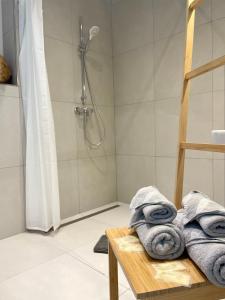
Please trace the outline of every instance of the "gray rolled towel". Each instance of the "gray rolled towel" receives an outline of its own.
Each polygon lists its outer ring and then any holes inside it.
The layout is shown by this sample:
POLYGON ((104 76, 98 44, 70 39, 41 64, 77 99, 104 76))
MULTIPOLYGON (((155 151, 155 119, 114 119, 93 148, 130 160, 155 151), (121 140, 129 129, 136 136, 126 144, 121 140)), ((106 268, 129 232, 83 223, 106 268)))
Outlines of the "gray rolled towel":
POLYGON ((184 209, 184 216, 183 221, 185 225, 195 220, 200 224, 205 233, 213 237, 225 237, 225 208, 217 203, 213 201, 206 195, 200 192, 193 191, 183 198, 182 204, 184 209))
POLYGON ((143 188, 139 190, 133 198, 131 202, 130 207, 132 214, 130 225, 133 226, 144 223, 159 224, 164 224, 172 222, 175 217, 177 213, 175 205, 171 202, 163 195, 158 191, 158 189, 152 186, 148 186, 143 188))
POLYGON ((173 224, 156 225, 148 224, 142 224, 135 227, 135 228, 140 240, 144 247, 146 251, 152 258, 160 260, 171 260, 176 259, 181 256, 184 250, 185 246, 183 235, 179 228, 173 224))
POLYGON ((225 287, 225 238, 216 238, 208 236, 202 229, 198 222, 194 221, 183 226, 185 215, 182 209, 178 214, 174 222, 182 231, 184 236, 186 248, 188 253, 190 257, 196 264, 206 276, 210 282, 220 287, 225 287))

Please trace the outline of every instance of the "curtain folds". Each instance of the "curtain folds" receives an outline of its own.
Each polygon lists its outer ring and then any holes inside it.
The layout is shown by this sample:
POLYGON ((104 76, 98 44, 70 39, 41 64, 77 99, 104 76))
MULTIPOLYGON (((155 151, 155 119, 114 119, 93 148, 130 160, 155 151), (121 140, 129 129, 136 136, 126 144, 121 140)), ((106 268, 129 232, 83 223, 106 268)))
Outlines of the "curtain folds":
POLYGON ((19 22, 19 39, 20 43, 19 64, 20 83, 24 110, 26 131, 26 229, 39 230, 47 232, 52 228, 57 229, 60 224, 60 206, 58 184, 57 162, 54 123, 48 81, 45 58, 43 26, 42 0, 18 0, 19 22))

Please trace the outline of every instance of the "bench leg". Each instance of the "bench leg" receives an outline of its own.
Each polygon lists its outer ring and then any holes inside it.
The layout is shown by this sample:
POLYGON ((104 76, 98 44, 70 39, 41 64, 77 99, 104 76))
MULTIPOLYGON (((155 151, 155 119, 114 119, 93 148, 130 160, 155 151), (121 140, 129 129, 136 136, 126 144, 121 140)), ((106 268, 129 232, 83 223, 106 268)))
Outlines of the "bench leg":
POLYGON ((112 248, 109 242, 109 275, 110 293, 110 300, 117 300, 119 299, 118 292, 118 267, 117 260, 115 256, 112 248))

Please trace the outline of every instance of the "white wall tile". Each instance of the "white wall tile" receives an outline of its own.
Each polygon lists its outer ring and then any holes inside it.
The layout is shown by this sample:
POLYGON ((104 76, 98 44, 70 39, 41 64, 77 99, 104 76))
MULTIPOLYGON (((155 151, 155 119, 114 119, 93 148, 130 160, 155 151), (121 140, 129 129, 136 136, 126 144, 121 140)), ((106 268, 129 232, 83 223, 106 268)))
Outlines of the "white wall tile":
POLYGON ((4 238, 24 231, 25 227, 25 212, 24 189, 24 182, 23 178, 24 176, 22 167, 14 167, 8 168, 0 169, 0 208, 1 206, 0 213, 0 238, 4 238))
POLYGON ((73 160, 75 161, 60 161, 59 160, 58 165, 59 187, 61 208, 61 219, 67 218, 75 215, 79 213, 79 199, 78 172, 78 165, 77 161, 73 160))
POLYGON ((14 166, 18 166, 23 164, 23 143, 24 139, 23 126, 23 118, 22 105, 21 101, 17 98, 9 97, 4 97, 0 96, 0 134, 1 140, 0 163, 0 168, 14 166))
POLYGON ((156 180, 157 186, 162 193, 170 200, 172 201, 174 200, 175 190, 176 167, 177 162, 176 158, 161 157, 157 157, 156 160, 156 180))
POLYGON ((203 24, 210 22, 212 19, 212 0, 204 0, 198 8, 197 7, 196 14, 196 25, 200 25, 203 24))
POLYGON ((192 190, 198 190, 203 192, 211 197, 213 197, 213 167, 212 160, 204 159, 187 159, 185 163, 184 186, 184 194, 186 194, 192 190))
MULTIPOLYGON (((221 19, 216 21, 212 23, 213 35, 213 58, 217 58, 224 55, 225 53, 225 29, 224 31, 225 25, 225 19, 221 19)), ((224 90, 225 88, 225 82, 224 67, 221 67, 213 71, 213 89, 216 90, 224 90)))
POLYGON ((185 27, 185 0, 153 0, 154 12, 154 30, 155 40, 157 40, 171 36, 183 31, 184 31, 185 27))
POLYGON ((45 39, 46 59, 48 74, 50 89, 52 100, 63 99, 69 101, 74 101, 74 86, 75 82, 74 77, 74 56, 73 49, 72 45, 50 38, 46 37, 45 39))
POLYGON ((115 98, 116 104, 126 104, 152 100, 154 99, 153 86, 153 45, 148 45, 148 46, 127 52, 114 58, 114 88, 115 98))
POLYGON ((148 155, 153 156, 154 154, 154 103, 142 103, 140 104, 136 104, 120 106, 116 106, 116 134, 117 154, 131 154, 148 155))
MULTIPOLYGON (((225 94, 223 90, 219 90, 221 91, 213 91, 213 128, 214 130, 218 130, 225 129, 225 120, 224 115, 225 117, 225 94)), ((224 154, 220 153, 214 153, 213 156, 214 158, 219 159, 224 159, 224 154)))
MULTIPOLYGON (((195 30, 195 34, 193 52, 193 64, 192 69, 196 68, 211 61, 213 57, 212 34, 212 28, 211 23, 209 23, 197 27, 195 30)), ((203 75, 192 80, 191 85, 191 93, 198 93, 212 91, 212 72, 203 75)))
POLYGON ((181 88, 183 68, 184 42, 184 34, 179 34, 170 38, 160 40, 155 42, 154 57, 154 75, 155 79, 154 85, 155 99, 166 99, 174 97, 180 97, 181 93, 181 88))
POLYGON ((63 0, 65 1, 57 0, 44 0, 43 3, 44 28, 44 32, 47 36, 61 40, 67 42, 72 43, 73 36, 72 35, 72 1, 70 0, 63 0))
POLYGON ((105 137, 103 141, 101 146, 97 148, 90 148, 87 142, 85 141, 84 136, 83 118, 76 115, 76 119, 78 134, 78 154, 79 158, 95 157, 107 155, 115 155, 115 144, 114 111, 114 107, 110 106, 97 106, 99 121, 99 126, 95 115, 93 112, 87 123, 87 133, 89 138, 92 143, 98 143, 100 140, 100 132, 101 134, 102 138, 105 130, 105 137))
POLYGON ((77 158, 77 136, 76 117, 74 111, 74 106, 72 103, 58 102, 53 101, 52 103, 53 107, 55 127, 56 140, 56 144, 57 156, 59 160, 72 160, 77 158))
MULTIPOLYGON (((113 74, 112 57, 104 55, 100 53, 97 53, 93 51, 87 52, 86 62, 87 70, 91 86, 92 93, 93 99, 97 105, 109 105, 114 106, 113 91, 113 74)), ((91 104, 90 97, 90 93, 87 87, 87 93, 88 97, 87 99, 87 103, 91 104)))
POLYGON ((224 196, 225 192, 225 161, 218 160, 214 160, 213 163, 213 200, 219 203, 224 206, 225 204, 225 200, 224 196))
POLYGON ((156 141, 156 156, 177 156, 178 139, 179 119, 179 114, 180 100, 171 98, 166 100, 156 101, 155 106, 155 119, 156 133, 155 137, 156 141))
POLYGON ((213 20, 221 18, 224 18, 225 16, 225 4, 224 0, 212 0, 212 18, 213 20))
POLYGON ((116 187, 116 179, 115 156, 106 156, 105 157, 101 157, 89 159, 79 159, 79 178, 80 202, 80 206, 81 212, 87 211, 101 206, 116 201, 116 197, 115 193, 116 187))
POLYGON ((153 157, 139 156, 123 156, 117 155, 117 174, 118 196, 118 201, 123 202, 129 203, 134 195, 137 191, 139 189, 145 186, 151 185, 155 185, 155 160, 153 157))
POLYGON ((153 41, 153 13, 152 0, 125 0, 118 2, 112 7, 113 21, 113 47, 114 55, 119 53, 123 53, 129 50, 141 47, 153 41))
MULTIPOLYGON (((187 141, 192 142, 207 143, 211 143, 211 131, 213 127, 213 105, 212 92, 192 95, 191 94, 189 108, 188 122, 187 137, 187 141)), ((208 152, 196 151, 187 151, 187 157, 198 158, 212 158, 212 153, 208 152)))

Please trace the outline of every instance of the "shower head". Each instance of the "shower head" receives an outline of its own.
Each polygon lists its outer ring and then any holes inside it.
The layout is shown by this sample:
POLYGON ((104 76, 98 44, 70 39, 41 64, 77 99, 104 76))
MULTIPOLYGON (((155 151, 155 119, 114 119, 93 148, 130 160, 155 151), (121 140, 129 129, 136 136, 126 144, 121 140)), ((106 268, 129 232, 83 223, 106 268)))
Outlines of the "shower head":
POLYGON ((98 26, 92 26, 89 31, 89 39, 90 41, 99 33, 100 29, 98 26))

